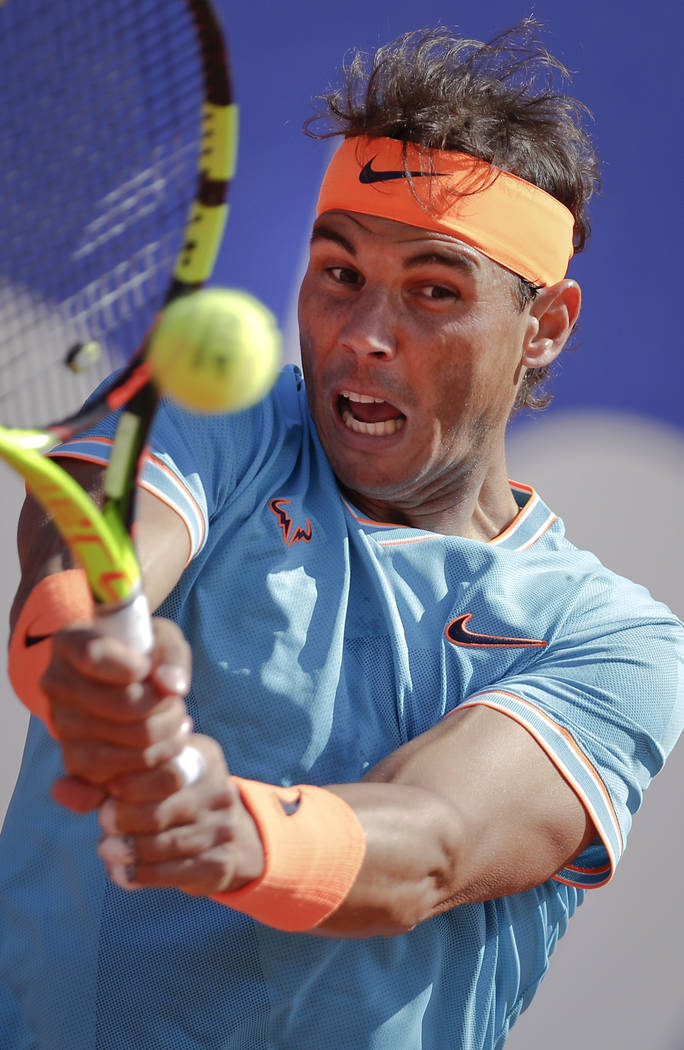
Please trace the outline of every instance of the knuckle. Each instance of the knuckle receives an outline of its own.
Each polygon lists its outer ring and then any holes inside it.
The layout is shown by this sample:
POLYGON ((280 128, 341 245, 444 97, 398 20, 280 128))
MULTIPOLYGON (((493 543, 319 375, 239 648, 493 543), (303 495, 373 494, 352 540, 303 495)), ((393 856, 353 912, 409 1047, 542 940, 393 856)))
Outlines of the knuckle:
POLYGON ((129 734, 130 746, 137 748, 145 752, 152 749, 158 740, 158 734, 156 733, 154 723, 149 719, 145 719, 129 725, 129 734))
POLYGON ((66 675, 61 668, 56 667, 51 664, 45 671, 40 680, 40 686, 43 691, 49 698, 66 702, 73 702, 74 697, 78 692, 78 683, 73 680, 73 676, 66 675))
POLYGON ((199 738, 204 748, 207 752, 207 757, 217 762, 225 762, 224 752, 218 743, 213 737, 201 736, 199 738))
POLYGON ((149 770, 166 763, 170 763, 179 749, 174 743, 174 741, 165 739, 161 741, 156 741, 141 750, 141 760, 145 768, 149 770))
POLYGON ((59 736, 66 735, 77 727, 79 721, 74 718, 72 713, 58 704, 50 703, 50 712, 53 725, 57 731, 59 736))
POLYGON ((190 647, 180 627, 173 621, 163 617, 154 617, 154 623, 155 637, 158 645, 169 651, 181 654, 188 660, 190 653, 190 647))
POLYGON ((221 887, 231 884, 235 871, 235 861, 230 851, 224 847, 213 847, 202 855, 206 876, 212 886, 221 887))
POLYGON ((102 767, 102 763, 97 761, 96 747, 89 743, 78 740, 63 744, 62 750, 63 762, 66 770, 70 775, 82 777, 96 783, 100 783, 106 779, 106 772, 102 767))
POLYGON ((136 841, 135 858, 138 865, 152 865, 158 863, 163 859, 164 854, 159 844, 158 836, 147 832, 146 834, 137 836, 136 841))
POLYGON ((160 838, 164 853, 176 857, 183 856, 187 850, 187 837, 181 829, 174 828, 164 832, 160 838))
POLYGON ((169 811, 169 807, 162 803, 150 805, 147 809, 147 824, 149 829, 152 833, 157 835, 167 831, 172 815, 169 811))
POLYGON ((53 663, 59 659, 67 659, 70 655, 74 653, 82 638, 83 630, 73 628, 59 630, 54 633, 52 637, 52 657, 53 663))
POLYGON ((221 783, 213 786, 211 791, 208 796, 208 805, 210 809, 223 815, 221 819, 225 820, 226 824, 232 826, 233 820, 232 814, 235 806, 238 800, 236 789, 232 789, 224 783, 221 783))
POLYGON ((154 788, 161 796, 166 797, 174 795, 182 789, 185 785, 184 777, 182 771, 174 762, 172 757, 168 762, 157 767, 154 788))
POLYGON ((235 838, 235 829, 232 820, 226 816, 219 819, 214 826, 214 840, 213 845, 218 846, 232 842, 235 838))
POLYGON ((146 687, 144 682, 134 681, 124 686, 121 690, 119 704, 122 710, 133 716, 139 716, 144 711, 149 704, 149 691, 146 687))

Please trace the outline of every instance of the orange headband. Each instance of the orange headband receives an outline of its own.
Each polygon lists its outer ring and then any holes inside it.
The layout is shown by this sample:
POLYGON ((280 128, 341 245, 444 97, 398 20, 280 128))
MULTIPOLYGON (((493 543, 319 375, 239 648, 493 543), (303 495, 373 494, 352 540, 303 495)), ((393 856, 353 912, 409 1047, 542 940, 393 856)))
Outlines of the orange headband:
POLYGON ((332 158, 322 183, 316 215, 333 210, 363 213, 457 236, 500 264, 537 285, 546 286, 564 279, 573 250, 574 219, 570 211, 554 197, 523 179, 461 152, 425 149, 395 139, 362 137, 346 138, 332 158), (406 178, 406 165, 412 177, 406 178))

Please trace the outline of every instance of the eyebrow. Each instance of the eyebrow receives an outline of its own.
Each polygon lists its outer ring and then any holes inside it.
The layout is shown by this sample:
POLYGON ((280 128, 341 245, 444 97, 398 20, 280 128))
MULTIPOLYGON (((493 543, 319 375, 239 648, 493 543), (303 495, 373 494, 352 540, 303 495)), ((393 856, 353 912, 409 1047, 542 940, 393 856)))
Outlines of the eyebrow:
MULTIPOLYGON (((417 268, 424 265, 440 265, 459 270, 472 278, 479 268, 479 262, 468 254, 457 249, 443 250, 433 248, 427 251, 420 252, 405 259, 403 265, 405 269, 417 268)), ((357 256, 357 250, 353 242, 333 228, 323 223, 314 227, 311 237, 311 245, 319 240, 332 242, 338 244, 352 256, 357 256)))
POLYGON ((404 268, 419 267, 423 265, 437 264, 456 269, 470 276, 474 276, 479 268, 479 263, 469 255, 458 251, 441 251, 434 249, 411 256, 404 261, 404 268))
POLYGON ((357 253, 356 248, 350 240, 332 228, 324 224, 319 224, 314 227, 311 235, 310 242, 312 244, 319 240, 327 240, 335 242, 345 249, 348 253, 355 256, 357 253))

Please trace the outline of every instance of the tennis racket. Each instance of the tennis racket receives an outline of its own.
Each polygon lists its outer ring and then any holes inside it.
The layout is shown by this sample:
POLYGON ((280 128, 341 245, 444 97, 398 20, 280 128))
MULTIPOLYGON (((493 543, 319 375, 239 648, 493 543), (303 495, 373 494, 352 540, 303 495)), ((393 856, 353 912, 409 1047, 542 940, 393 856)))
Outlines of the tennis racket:
POLYGON ((0 0, 0 64, 3 86, 0 163, 0 456, 21 474, 60 531, 87 575, 102 630, 145 652, 152 647, 151 625, 131 535, 135 513, 136 476, 160 394, 145 359, 155 321, 168 303, 199 288, 210 276, 227 216, 226 196, 235 165, 237 122, 226 51, 217 14, 208 0, 0 0), (43 455, 113 410, 120 414, 105 480, 105 502, 102 511, 55 461, 43 455))

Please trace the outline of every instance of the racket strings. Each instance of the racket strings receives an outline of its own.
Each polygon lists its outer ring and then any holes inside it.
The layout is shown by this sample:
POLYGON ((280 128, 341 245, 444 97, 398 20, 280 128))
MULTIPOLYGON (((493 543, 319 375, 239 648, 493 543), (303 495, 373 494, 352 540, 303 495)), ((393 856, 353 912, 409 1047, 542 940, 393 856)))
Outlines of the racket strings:
POLYGON ((187 3, 176 0, 86 0, 58 3, 53 0, 8 0, 0 9, 0 56, 6 88, 0 134, 0 324, 0 422, 6 426, 36 426, 74 413, 96 384, 134 353, 165 297, 196 191, 205 74, 197 44, 197 30, 187 3))

